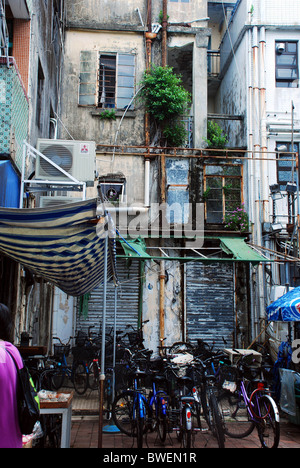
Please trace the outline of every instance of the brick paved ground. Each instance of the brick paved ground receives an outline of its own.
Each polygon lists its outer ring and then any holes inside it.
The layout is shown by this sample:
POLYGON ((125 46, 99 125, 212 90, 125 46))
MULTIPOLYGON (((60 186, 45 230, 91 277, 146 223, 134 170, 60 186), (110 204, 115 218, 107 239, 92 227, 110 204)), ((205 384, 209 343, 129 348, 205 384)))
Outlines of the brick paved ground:
MULTIPOLYGON (((98 416, 74 416, 72 421, 71 448, 98 448, 98 424, 99 426, 98 416)), ((291 425, 286 419, 281 424, 281 431, 280 448, 300 448, 300 426, 291 425)), ((136 448, 135 441, 129 437, 118 433, 103 433, 102 448, 107 449, 119 448, 124 449, 136 448)), ((176 439, 176 435, 172 432, 168 437, 164 446, 160 445, 156 438, 155 434, 149 434, 145 439, 145 448, 166 449, 173 449, 180 448, 180 445, 176 439)), ((254 430, 252 435, 242 440, 226 438, 226 448, 259 448, 260 446, 257 434, 254 430)), ((218 448, 215 439, 208 433, 200 433, 196 435, 194 442, 194 448, 218 448)))

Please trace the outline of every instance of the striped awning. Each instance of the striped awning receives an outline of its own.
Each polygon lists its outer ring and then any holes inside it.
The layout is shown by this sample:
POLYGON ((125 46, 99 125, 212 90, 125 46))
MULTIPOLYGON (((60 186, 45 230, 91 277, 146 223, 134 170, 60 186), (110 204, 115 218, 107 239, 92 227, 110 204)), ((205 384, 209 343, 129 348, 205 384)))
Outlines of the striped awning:
MULTIPOLYGON (((105 217, 96 217, 97 200, 93 199, 65 205, 59 207, 43 209, 14 209, 0 208, 0 251, 29 269, 36 275, 50 281, 70 296, 80 296, 89 292, 104 281, 104 266, 105 238, 107 234, 105 217)), ((107 279, 113 278, 115 269, 115 243, 114 239, 109 238, 108 246, 107 279)))

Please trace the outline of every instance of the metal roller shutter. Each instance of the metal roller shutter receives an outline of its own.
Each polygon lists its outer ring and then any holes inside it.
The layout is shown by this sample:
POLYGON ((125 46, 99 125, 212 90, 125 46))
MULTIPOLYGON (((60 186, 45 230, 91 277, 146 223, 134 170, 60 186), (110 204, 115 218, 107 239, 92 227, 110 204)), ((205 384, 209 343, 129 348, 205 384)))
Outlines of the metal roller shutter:
POLYGON ((199 337, 210 344, 215 343, 214 349, 224 348, 223 336, 227 342, 226 347, 233 347, 234 317, 234 294, 233 265, 217 263, 206 265, 199 262, 192 262, 187 264, 186 271, 186 302, 187 324, 187 336, 188 340, 195 343, 199 337))
MULTIPOLYGON (((117 330, 125 330, 126 325, 130 324, 137 328, 138 321, 139 299, 139 261, 132 261, 128 266, 126 260, 118 259, 117 266, 117 273, 120 284, 118 288, 117 301, 117 330)), ((100 330, 102 322, 103 300, 103 284, 101 286, 93 290, 89 297, 88 306, 88 316, 79 315, 79 308, 77 305, 77 314, 76 331, 88 332, 88 327, 94 325, 92 332, 94 334, 100 330)), ((106 321, 106 333, 110 331, 114 324, 115 296, 115 285, 110 281, 107 285, 107 291, 106 308, 107 312, 106 321)))

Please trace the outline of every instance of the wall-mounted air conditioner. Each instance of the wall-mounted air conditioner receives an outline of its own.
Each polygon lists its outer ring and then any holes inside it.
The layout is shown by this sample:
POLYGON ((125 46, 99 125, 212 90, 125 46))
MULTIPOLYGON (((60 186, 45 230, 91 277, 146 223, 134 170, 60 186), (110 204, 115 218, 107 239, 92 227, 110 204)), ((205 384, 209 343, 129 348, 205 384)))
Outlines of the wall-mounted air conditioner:
POLYGON ((65 204, 75 203, 81 201, 82 201, 82 199, 77 197, 59 196, 41 196, 39 206, 40 204, 40 208, 47 208, 61 206, 65 204))
MULTIPOLYGON (((87 186, 93 186, 94 184, 96 165, 96 151, 95 142, 89 141, 63 140, 59 140, 39 139, 37 143, 37 150, 62 169, 80 182, 86 182, 87 186)), ((58 181, 62 181, 71 182, 70 178, 39 155, 36 156, 36 172, 35 176, 37 180, 58 181)))

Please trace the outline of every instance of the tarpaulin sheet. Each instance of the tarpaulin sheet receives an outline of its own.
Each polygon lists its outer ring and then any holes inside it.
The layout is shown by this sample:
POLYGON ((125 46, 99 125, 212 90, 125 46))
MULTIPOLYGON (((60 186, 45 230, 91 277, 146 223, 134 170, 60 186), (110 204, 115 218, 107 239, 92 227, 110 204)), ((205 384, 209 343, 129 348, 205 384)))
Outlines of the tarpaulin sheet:
MULTIPOLYGON (((43 209, 10 209, 0 208, 0 251, 29 269, 39 276, 53 283, 66 293, 72 296, 81 296, 91 291, 104 280, 104 266, 105 238, 107 234, 105 217, 96 218, 97 200, 93 199, 72 204, 67 204, 59 207, 43 209)), ((115 260, 115 239, 109 239, 107 278, 111 278, 114 274, 115 260)))

